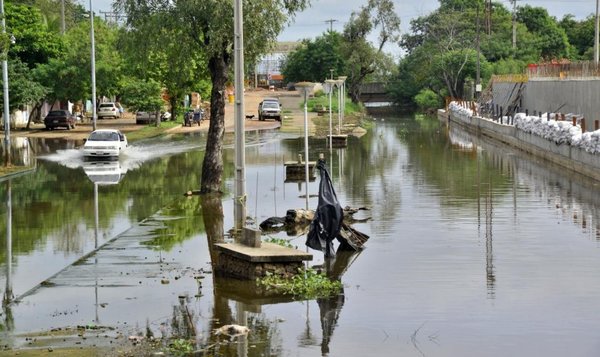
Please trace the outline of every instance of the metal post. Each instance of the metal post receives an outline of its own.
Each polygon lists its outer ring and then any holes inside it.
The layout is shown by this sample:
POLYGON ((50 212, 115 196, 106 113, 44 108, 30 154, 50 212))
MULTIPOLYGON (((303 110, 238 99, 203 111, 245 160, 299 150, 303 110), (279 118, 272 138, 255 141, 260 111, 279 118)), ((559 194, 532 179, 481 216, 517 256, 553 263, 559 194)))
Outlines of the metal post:
MULTIPOLYGON (((5 49, 5 53, 3 53, 2 66, 3 90, 3 102, 4 108, 3 113, 4 117, 5 145, 5 164, 7 167, 10 166, 11 153, 10 142, 10 119, 9 98, 8 75, 8 65, 7 61, 8 49, 5 49)), ((6 28, 4 6, 4 1, 0 0, 0 13, 1 19, 2 33, 5 34, 6 32, 6 28)))
POLYGON ((92 0, 89 1, 90 13, 90 24, 91 30, 90 28, 91 50, 91 70, 92 92, 92 112, 93 130, 96 130, 97 113, 96 110, 96 88, 95 53, 94 27, 94 16, 92 8, 92 0))
POLYGON ((245 185, 245 152, 244 103, 244 87, 243 76, 244 72, 243 35, 243 8, 241 0, 234 0, 234 14, 235 24, 234 48, 235 104, 234 112, 235 114, 235 152, 236 157, 235 168, 235 194, 234 207, 235 229, 239 232, 245 225, 246 208, 245 205, 246 200, 245 185))

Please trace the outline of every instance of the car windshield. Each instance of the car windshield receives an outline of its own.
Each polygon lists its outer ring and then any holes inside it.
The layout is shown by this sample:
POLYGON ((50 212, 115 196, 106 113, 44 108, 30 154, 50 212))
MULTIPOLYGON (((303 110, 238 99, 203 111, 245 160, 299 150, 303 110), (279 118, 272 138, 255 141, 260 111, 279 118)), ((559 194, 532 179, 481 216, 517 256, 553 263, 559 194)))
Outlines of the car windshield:
POLYGON ((263 102, 263 108, 276 109, 280 108, 279 107, 279 104, 276 102, 263 102))
POLYGON ((99 108, 111 108, 115 107, 115 105, 111 103, 106 103, 108 104, 100 104, 99 108))
POLYGON ((48 116, 63 116, 67 115, 67 111, 61 110, 57 110, 59 111, 52 111, 48 113, 48 116))
POLYGON ((92 132, 89 137, 87 141, 119 141, 119 135, 115 132, 92 132))

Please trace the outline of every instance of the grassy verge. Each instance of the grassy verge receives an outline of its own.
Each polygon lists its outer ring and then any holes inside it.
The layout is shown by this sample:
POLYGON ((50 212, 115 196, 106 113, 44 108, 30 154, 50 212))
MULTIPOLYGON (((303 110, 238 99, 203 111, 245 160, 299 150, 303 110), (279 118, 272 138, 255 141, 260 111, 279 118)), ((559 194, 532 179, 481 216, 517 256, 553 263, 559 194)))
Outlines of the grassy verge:
POLYGON ((159 127, 155 126, 155 124, 150 124, 143 128, 127 134, 128 141, 135 141, 148 138, 159 136, 165 133, 169 129, 179 126, 181 123, 177 121, 166 121, 161 123, 159 127))
MULTIPOLYGON (((366 116, 366 111, 364 107, 361 103, 356 104, 346 98, 345 102, 344 119, 342 130, 342 134, 347 134, 357 127, 367 129, 373 125, 369 120, 365 120, 366 116)), ((321 108, 325 109, 325 113, 321 116, 316 117, 312 119, 316 129, 315 135, 322 136, 328 135, 329 131, 329 96, 321 96, 319 97, 309 98, 307 105, 309 111, 313 112, 317 112, 316 108, 321 108)), ((338 102, 337 98, 332 98, 331 112, 332 114, 332 124, 335 130, 338 124, 338 102)))

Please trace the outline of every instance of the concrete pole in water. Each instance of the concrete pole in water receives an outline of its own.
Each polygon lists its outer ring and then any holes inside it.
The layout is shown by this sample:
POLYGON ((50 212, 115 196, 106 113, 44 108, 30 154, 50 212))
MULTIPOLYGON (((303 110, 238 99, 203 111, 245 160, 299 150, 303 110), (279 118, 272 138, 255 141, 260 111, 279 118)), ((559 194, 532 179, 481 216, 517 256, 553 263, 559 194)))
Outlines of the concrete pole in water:
POLYGON ((97 113, 96 112, 96 84, 95 61, 95 50, 94 27, 94 16, 92 8, 92 0, 89 1, 90 12, 89 17, 90 15, 90 24, 91 30, 90 28, 91 51, 91 68, 92 102, 92 110, 93 130, 96 130, 97 113))
POLYGON ((235 105, 234 112, 235 122, 234 126, 235 136, 235 176, 234 209, 235 229, 239 232, 245 225, 246 210, 245 175, 245 134, 244 111, 244 84, 243 80, 244 76, 243 31, 243 8, 241 0, 234 0, 234 47, 235 105))
POLYGON ((332 150, 332 97, 332 93, 335 85, 335 81, 331 79, 327 79, 325 82, 324 88, 329 97, 329 143, 330 153, 332 150))
POLYGON ((338 128, 337 132, 338 136, 340 134, 342 117, 341 96, 342 88, 342 82, 339 78, 338 80, 335 80, 338 90, 337 96, 338 102, 338 128))
POLYGON ((308 191, 309 179, 309 160, 308 137, 308 117, 307 104, 308 96, 314 87, 314 83, 306 82, 300 82, 295 85, 300 92, 304 99, 304 141, 305 155, 304 159, 305 165, 305 176, 306 184, 305 188, 306 202, 306 210, 310 209, 309 208, 309 195, 308 191))
POLYGON ((341 106, 340 133, 341 131, 341 127, 343 126, 343 122, 345 113, 345 82, 347 78, 347 76, 338 76, 338 79, 341 80, 341 95, 340 108, 341 106))
MULTIPOLYGON (((5 48, 3 53, 2 66, 3 92, 3 102, 4 108, 3 113, 4 117, 5 145, 5 164, 7 167, 10 166, 11 151, 10 142, 10 121, 9 98, 8 75, 8 65, 7 60, 8 48, 5 48)), ((6 24, 5 19, 4 4, 3 0, 0 0, 0 12, 2 29, 2 33, 5 34, 6 32, 6 24)))

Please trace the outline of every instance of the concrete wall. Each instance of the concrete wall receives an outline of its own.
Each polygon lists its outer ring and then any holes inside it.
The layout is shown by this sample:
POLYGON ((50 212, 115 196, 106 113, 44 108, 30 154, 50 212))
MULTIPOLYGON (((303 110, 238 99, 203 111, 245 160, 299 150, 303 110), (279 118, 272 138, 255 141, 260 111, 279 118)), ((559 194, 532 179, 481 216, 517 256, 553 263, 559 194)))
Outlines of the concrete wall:
MULTIPOLYGON (((571 113, 575 114, 579 114, 586 118, 586 124, 587 128, 593 128, 593 120, 600 120, 600 79, 583 79, 579 80, 575 79, 530 79, 526 84, 523 93, 520 108, 523 113, 527 108, 531 116, 535 112, 559 112, 565 114, 571 113)), ((493 101, 500 106, 507 107, 507 99, 515 83, 503 82, 495 82, 493 85, 493 101)))
POLYGON ((536 135, 527 133, 512 126, 500 124, 489 119, 478 117, 463 117, 454 115, 443 110, 438 110, 438 119, 448 123, 453 123, 476 135, 484 135, 520 149, 534 155, 597 180, 600 180, 600 155, 592 154, 578 147, 573 147, 567 144, 558 145, 552 141, 548 140, 536 135))

